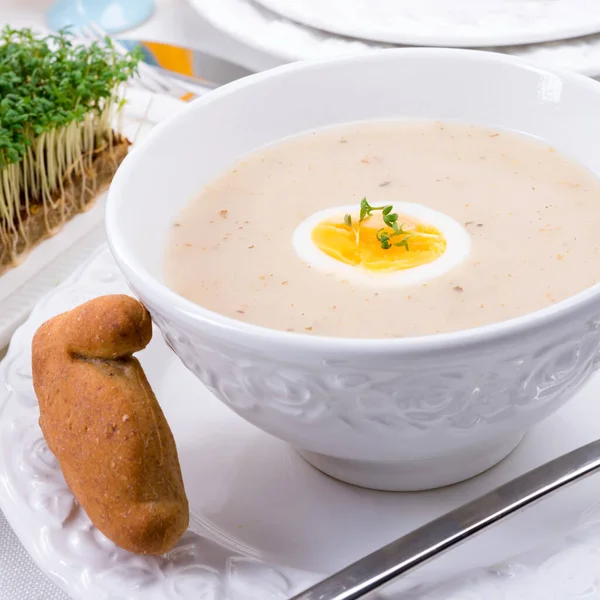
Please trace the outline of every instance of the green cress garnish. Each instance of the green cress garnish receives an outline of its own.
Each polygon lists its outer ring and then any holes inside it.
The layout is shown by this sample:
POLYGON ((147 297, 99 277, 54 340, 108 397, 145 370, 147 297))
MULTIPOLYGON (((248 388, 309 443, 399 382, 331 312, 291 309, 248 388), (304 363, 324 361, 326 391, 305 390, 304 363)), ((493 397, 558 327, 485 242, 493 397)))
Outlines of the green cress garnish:
POLYGON ((113 125, 115 117, 124 105, 122 85, 135 73, 141 57, 137 52, 122 57, 107 40, 106 45, 96 43, 86 46, 75 44, 73 35, 66 31, 43 37, 28 29, 17 30, 7 27, 0 34, 0 241, 19 226, 23 214, 28 215, 32 204, 53 203, 52 194, 61 189, 66 177, 83 174, 97 153, 112 147, 120 138, 114 139, 113 125))
MULTIPOLYGON (((362 222, 370 218, 374 211, 381 211, 383 220, 386 226, 392 230, 390 233, 385 227, 380 229, 376 233, 377 239, 380 243, 382 249, 389 249, 393 246, 402 247, 409 251, 408 240, 411 234, 403 230, 404 224, 398 226, 398 213, 392 213, 393 206, 391 205, 376 207, 371 206, 365 196, 361 201, 360 206, 359 227, 362 222), (403 236, 404 236, 399 242, 390 242, 394 237, 403 236)), ((352 227, 352 219, 350 214, 344 215, 344 222, 348 227, 352 227)), ((357 230, 357 244, 358 242, 358 228, 357 230)))

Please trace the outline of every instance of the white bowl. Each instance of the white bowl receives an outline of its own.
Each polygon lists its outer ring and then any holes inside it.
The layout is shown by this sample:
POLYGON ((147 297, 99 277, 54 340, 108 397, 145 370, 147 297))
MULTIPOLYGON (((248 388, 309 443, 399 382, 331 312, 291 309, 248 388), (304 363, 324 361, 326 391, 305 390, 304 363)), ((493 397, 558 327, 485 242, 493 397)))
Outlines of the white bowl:
POLYGON ((600 84, 575 74, 554 74, 506 56, 476 51, 433 49, 400 49, 351 58, 289 65, 235 82, 201 98, 159 128, 124 161, 110 190, 106 220, 110 248, 132 289, 147 306, 169 344, 189 369, 232 409, 263 430, 291 443, 311 464, 334 477, 357 485, 388 490, 416 490, 446 485, 474 476, 498 462, 514 449, 529 428, 562 406, 597 368, 600 343, 600 289, 598 285, 551 307, 510 321, 457 333, 391 340, 364 340, 317 337, 271 330, 239 322, 197 306, 171 291, 164 283, 163 265, 167 233, 179 212, 221 169, 258 147, 299 132, 348 121, 405 118, 452 119, 525 132, 540 137, 598 173, 600 169, 600 84))

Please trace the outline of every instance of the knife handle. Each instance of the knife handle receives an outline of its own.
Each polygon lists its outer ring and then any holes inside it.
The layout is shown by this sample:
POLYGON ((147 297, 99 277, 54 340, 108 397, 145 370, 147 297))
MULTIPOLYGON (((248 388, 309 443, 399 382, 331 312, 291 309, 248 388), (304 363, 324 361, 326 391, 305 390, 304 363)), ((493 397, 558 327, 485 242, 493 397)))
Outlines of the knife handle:
POLYGON ((440 517, 370 554, 296 596, 290 600, 355 600, 370 597, 374 591, 442 554, 492 525, 539 501, 548 495, 600 470, 600 439, 549 462, 440 517))

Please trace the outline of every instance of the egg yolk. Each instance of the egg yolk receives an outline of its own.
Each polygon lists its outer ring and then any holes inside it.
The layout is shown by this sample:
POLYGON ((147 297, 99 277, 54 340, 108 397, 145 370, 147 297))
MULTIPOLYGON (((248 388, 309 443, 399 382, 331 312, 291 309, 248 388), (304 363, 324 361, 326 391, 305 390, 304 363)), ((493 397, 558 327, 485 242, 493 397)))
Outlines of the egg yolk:
POLYGON ((319 223, 312 229, 312 241, 321 251, 340 262, 374 271, 393 271, 409 269, 433 262, 443 254, 446 249, 446 240, 438 229, 430 225, 412 220, 404 215, 399 215, 398 223, 402 225, 402 233, 396 236, 393 229, 385 226, 378 218, 370 218, 359 224, 353 219, 354 225, 328 220, 319 223), (381 242, 389 235, 389 244, 381 242), (407 240, 405 245, 399 245, 403 240, 407 240))

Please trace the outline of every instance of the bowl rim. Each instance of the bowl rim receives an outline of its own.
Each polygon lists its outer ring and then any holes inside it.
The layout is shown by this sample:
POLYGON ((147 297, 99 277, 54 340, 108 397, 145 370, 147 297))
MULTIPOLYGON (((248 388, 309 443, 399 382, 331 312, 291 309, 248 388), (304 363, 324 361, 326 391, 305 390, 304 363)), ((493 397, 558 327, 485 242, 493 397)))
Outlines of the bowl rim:
POLYGON ((142 149, 129 154, 119 168, 110 187, 105 211, 105 227, 109 248, 120 269, 136 291, 140 290, 142 297, 150 291, 149 303, 166 307, 172 317, 193 327, 208 326, 223 337, 253 344, 259 339, 280 346, 287 346, 298 351, 319 352, 335 351, 363 355, 367 352, 377 354, 412 355, 435 350, 442 351, 523 336, 528 336, 544 330, 548 324, 566 319, 600 299, 600 282, 593 285, 553 305, 513 318, 467 329, 426 335, 394 338, 364 338, 317 335, 285 331, 245 322, 217 313, 181 296, 148 272, 128 248, 124 233, 119 227, 118 209, 130 174, 144 162, 144 146, 165 135, 172 128, 185 121, 202 108, 249 86, 258 85, 263 81, 286 74, 350 64, 386 60, 418 60, 422 58, 435 58, 511 65, 519 69, 559 78, 595 92, 600 97, 600 83, 582 74, 559 69, 541 67, 519 57, 476 49, 432 48, 431 47, 382 49, 363 54, 294 62, 236 80, 196 99, 171 118, 155 126, 142 145, 142 149))

